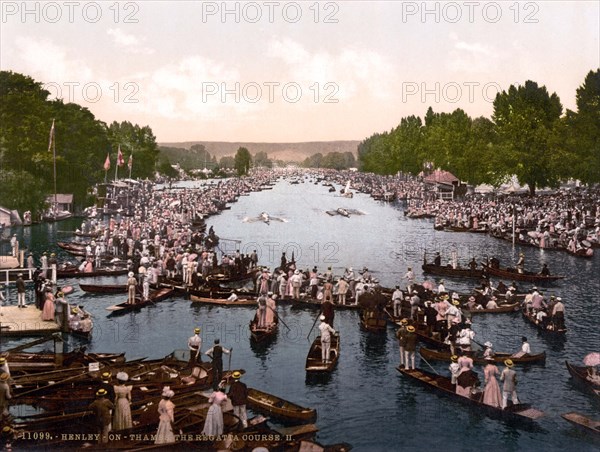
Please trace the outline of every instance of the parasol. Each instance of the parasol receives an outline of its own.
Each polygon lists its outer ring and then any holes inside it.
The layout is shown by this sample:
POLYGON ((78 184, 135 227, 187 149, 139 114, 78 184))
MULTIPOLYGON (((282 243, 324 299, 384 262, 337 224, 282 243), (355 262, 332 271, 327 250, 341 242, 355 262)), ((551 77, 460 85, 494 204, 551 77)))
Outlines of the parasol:
POLYGON ((600 365, 600 353, 596 352, 593 352, 586 355, 583 360, 583 363, 587 366, 591 367, 600 365))

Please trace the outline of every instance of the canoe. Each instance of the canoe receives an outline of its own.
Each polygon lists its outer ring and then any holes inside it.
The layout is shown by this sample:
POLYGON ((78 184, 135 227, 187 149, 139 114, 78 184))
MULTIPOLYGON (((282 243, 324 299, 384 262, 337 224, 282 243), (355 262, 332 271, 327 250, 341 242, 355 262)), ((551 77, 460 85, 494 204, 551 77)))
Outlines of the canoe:
POLYGON ((251 321, 249 327, 250 328, 251 340, 258 342, 264 342, 270 339, 274 338, 277 333, 278 329, 278 317, 274 315, 274 323, 266 327, 259 327, 258 322, 257 315, 251 321))
POLYGON ((514 280, 538 283, 547 282, 552 282, 565 278, 561 275, 552 275, 546 276, 536 273, 524 271, 523 273, 519 273, 516 269, 510 269, 494 268, 484 263, 481 263, 483 270, 486 274, 509 280, 514 280))
POLYGON ((471 315, 477 314, 490 313, 508 313, 518 311, 520 306, 519 301, 514 303, 506 304, 498 304, 498 308, 490 309, 480 309, 470 310, 465 307, 467 306, 461 306, 461 310, 471 313, 471 315))
MULTIPOLYGON (((472 358, 475 364, 486 364, 490 362, 502 363, 509 358, 516 364, 521 364, 544 363, 546 358, 545 352, 539 353, 540 354, 527 355, 520 357, 515 357, 509 353, 495 352, 492 360, 487 360, 482 356, 482 352, 461 352, 464 354, 472 358)), ((451 353, 448 351, 441 351, 429 349, 424 347, 420 347, 419 352, 422 357, 428 360, 432 360, 451 361, 451 353)))
POLYGON ((310 423, 316 420, 317 414, 316 409, 306 408, 278 397, 253 388, 248 388, 248 404, 251 409, 260 412, 265 413, 272 417, 291 422, 310 423))
POLYGON ((397 367, 398 371, 405 376, 430 388, 454 400, 470 407, 477 408, 483 413, 491 417, 511 421, 518 421, 518 426, 535 425, 535 421, 545 414, 538 410, 533 408, 528 404, 520 404, 512 405, 504 409, 499 408, 485 404, 481 400, 484 392, 480 392, 470 397, 467 397, 457 394, 450 378, 425 371, 421 369, 415 369, 411 370, 397 367))
POLYGON ((583 385, 583 386, 592 390, 600 390, 600 383, 596 383, 592 381, 587 378, 588 374, 587 367, 583 366, 578 366, 571 364, 567 361, 565 361, 566 366, 571 376, 579 383, 583 385))
POLYGON ((125 312, 140 309, 146 306, 155 304, 157 302, 162 301, 170 297, 174 292, 174 290, 169 288, 162 288, 150 292, 148 300, 143 300, 137 296, 135 304, 131 304, 126 301, 125 302, 107 307, 106 310, 111 311, 112 314, 125 312))
POLYGON ((597 435, 600 435, 600 421, 596 421, 581 414, 574 412, 570 412, 561 415, 562 418, 575 425, 582 428, 586 431, 591 432, 597 435))
POLYGON ((71 269, 57 269, 57 278, 80 278, 102 276, 119 276, 128 274, 128 269, 124 268, 103 268, 97 269, 91 272, 83 272, 79 271, 75 266, 71 269))
POLYGON ((377 333, 385 333, 387 326, 387 319, 383 315, 377 316, 377 311, 372 311, 362 310, 360 314, 360 323, 361 327, 367 331, 377 333), (375 315, 370 317, 367 314, 372 312, 375 315))
POLYGON ((331 335, 331 340, 330 361, 326 363, 321 360, 321 345, 320 336, 317 336, 313 342, 310 348, 307 356, 305 368, 307 372, 332 372, 336 365, 339 358, 340 345, 339 338, 339 334, 331 335))
POLYGON ((440 266, 432 264, 426 263, 422 265, 422 269, 424 273, 448 277, 463 278, 476 278, 481 279, 484 274, 483 270, 472 270, 469 268, 459 268, 455 269, 450 266, 440 266))
POLYGON ((255 307, 257 306, 257 302, 255 298, 239 298, 234 301, 231 301, 225 298, 215 298, 203 297, 194 295, 190 295, 190 299, 192 303, 198 303, 210 305, 227 306, 237 306, 248 307, 250 306, 255 307))
MULTIPOLYGON (((284 298, 278 300, 278 303, 289 301, 292 303, 292 308, 304 308, 321 309, 322 305, 321 301, 313 298, 293 299, 284 298)), ((363 309, 361 305, 355 304, 348 304, 342 305, 335 303, 333 305, 335 310, 358 310, 363 309)), ((348 303, 348 297, 347 300, 348 303)))
POLYGON ((80 284, 79 285, 81 289, 85 292, 92 293, 113 294, 122 293, 127 293, 127 285, 123 284, 80 284))
POLYGON ((545 335, 553 337, 565 337, 567 330, 566 328, 560 329, 553 329, 554 325, 551 321, 547 324, 545 328, 540 324, 534 316, 530 314, 527 314, 525 310, 522 310, 522 315, 525 320, 529 323, 537 328, 539 332, 545 335), (548 328, 553 327, 550 329, 548 328))

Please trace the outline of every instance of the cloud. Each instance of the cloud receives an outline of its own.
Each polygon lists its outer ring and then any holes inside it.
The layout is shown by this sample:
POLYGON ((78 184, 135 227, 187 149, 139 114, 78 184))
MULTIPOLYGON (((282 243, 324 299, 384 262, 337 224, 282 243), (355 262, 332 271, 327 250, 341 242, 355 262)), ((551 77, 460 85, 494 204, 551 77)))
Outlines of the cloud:
POLYGON ((502 65, 503 53, 492 46, 477 42, 467 42, 461 39, 454 33, 450 33, 449 38, 453 43, 453 47, 448 53, 448 61, 447 65, 449 70, 456 72, 477 73, 475 72, 484 73, 493 72, 499 69, 502 65))
POLYGON ((113 38, 113 42, 120 48, 125 51, 130 53, 137 54, 149 55, 154 53, 154 49, 149 48, 142 45, 145 39, 139 39, 134 35, 125 33, 125 32, 118 28, 111 28, 107 30, 107 34, 113 38))
MULTIPOLYGON (((380 99, 385 99, 394 83, 395 75, 394 65, 383 55, 375 51, 358 46, 348 46, 334 53, 324 51, 310 52, 299 43, 288 38, 272 38, 268 48, 267 55, 272 58, 281 60, 286 66, 287 77, 291 80, 306 86, 312 86, 316 81, 321 87, 328 83, 334 83, 339 89, 335 96, 338 100, 347 100, 363 93, 367 93, 380 99)), ((328 94, 326 90, 321 90, 320 95, 324 96, 328 94)))

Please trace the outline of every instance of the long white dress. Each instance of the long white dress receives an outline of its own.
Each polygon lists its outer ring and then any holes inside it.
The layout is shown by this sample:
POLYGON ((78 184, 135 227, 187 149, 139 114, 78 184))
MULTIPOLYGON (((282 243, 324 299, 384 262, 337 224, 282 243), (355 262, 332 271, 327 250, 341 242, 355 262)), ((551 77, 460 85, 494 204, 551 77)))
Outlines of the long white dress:
POLYGON ((175 437, 171 425, 174 420, 174 412, 175 406, 169 399, 162 399, 158 406, 159 420, 159 424, 155 440, 155 444, 166 444, 175 442, 175 437))
POLYGON ((223 414, 221 407, 222 402, 227 399, 227 395, 219 391, 215 391, 209 399, 211 405, 207 413, 207 415, 202 433, 208 436, 215 436, 222 435, 224 430, 223 414))
POLYGON ((132 427, 132 421, 130 405, 132 386, 116 385, 114 387, 116 399, 114 417, 112 427, 115 431, 127 429, 132 427))

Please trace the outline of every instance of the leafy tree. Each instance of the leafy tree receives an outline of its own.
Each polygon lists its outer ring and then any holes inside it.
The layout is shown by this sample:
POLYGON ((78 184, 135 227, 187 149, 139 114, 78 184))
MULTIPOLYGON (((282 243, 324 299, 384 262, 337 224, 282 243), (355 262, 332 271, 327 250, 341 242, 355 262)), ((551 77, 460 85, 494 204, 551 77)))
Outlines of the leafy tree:
POLYGON ((0 198, 2 201, 2 206, 12 210, 15 209, 22 213, 25 211, 30 210, 35 218, 45 209, 45 193, 42 181, 26 171, 18 170, 0 170, 0 198))
POLYGON ((251 161, 252 161, 250 153, 246 147, 240 147, 237 151, 235 157, 235 168, 237 172, 238 176, 246 175, 250 168, 251 161))
POLYGON ((585 183, 600 183, 600 69, 588 73, 582 86, 577 89, 576 93, 577 113, 568 110, 565 120, 560 123, 561 132, 559 136, 564 138, 563 145, 570 154, 570 164, 562 166, 572 170, 569 176, 580 180, 585 183))
MULTIPOLYGON (((127 163, 129 155, 133 155, 132 177, 137 178, 151 178, 153 177, 159 151, 157 146, 156 139, 150 127, 146 126, 141 127, 128 121, 120 122, 112 122, 108 129, 108 133, 115 162, 117 155, 119 145, 127 163)), ((127 169, 126 165, 123 168, 127 169)))
POLYGON ((226 168, 231 169, 235 168, 235 158, 231 156, 223 156, 219 161, 219 165, 217 165, 221 168, 226 168))
POLYGON ((253 159, 254 166, 261 167, 271 168, 273 165, 272 166, 272 161, 268 158, 268 154, 263 151, 259 151, 261 152, 256 153, 253 159))
POLYGON ((494 103, 494 112, 492 117, 497 129, 500 142, 496 149, 500 158, 497 163, 504 174, 515 174, 521 184, 528 184, 531 195, 535 195, 536 187, 553 186, 558 183, 556 158, 548 149, 548 145, 562 112, 562 106, 556 93, 550 95, 545 87, 532 81, 528 81, 516 88, 513 84, 508 90, 497 94, 494 103))

